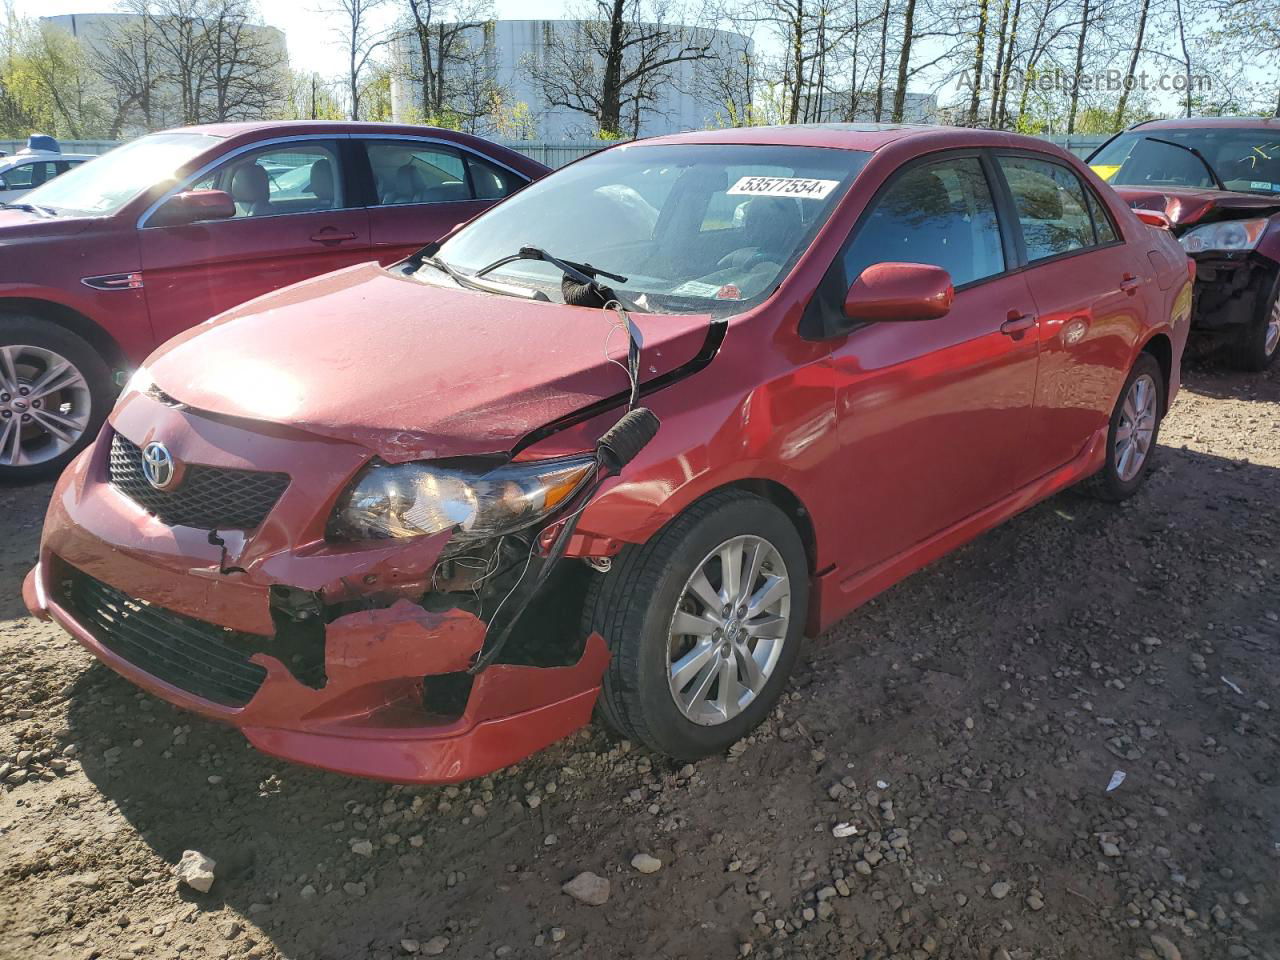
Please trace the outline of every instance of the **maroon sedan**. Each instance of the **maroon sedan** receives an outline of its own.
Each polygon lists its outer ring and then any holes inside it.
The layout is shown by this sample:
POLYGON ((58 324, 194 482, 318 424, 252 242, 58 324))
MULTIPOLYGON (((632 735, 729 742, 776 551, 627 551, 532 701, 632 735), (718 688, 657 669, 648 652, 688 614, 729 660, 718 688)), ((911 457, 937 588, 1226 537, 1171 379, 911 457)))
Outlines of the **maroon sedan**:
POLYGON ((35 615, 58 622, 107 665, 168 701, 237 726, 261 750, 307 764, 398 781, 449 782, 504 767, 586 723, 596 707, 616 730, 674 758, 694 758, 727 748, 769 715, 801 651, 801 642, 908 574, 1038 501, 1078 482, 1113 502, 1135 494, 1149 469, 1162 417, 1176 394, 1191 299, 1190 263, 1168 230, 1146 226, 1078 160, 1040 140, 968 129, 820 126, 697 132, 612 148, 559 170, 392 268, 361 264, 263 297, 172 340, 140 368, 96 442, 59 480, 24 600, 35 615))
POLYGON ((1236 367, 1251 371, 1266 370, 1280 355, 1280 118, 1218 117, 1147 121, 1117 135, 1093 153, 1089 164, 1141 215, 1152 211, 1163 217, 1197 265, 1192 333, 1221 347, 1236 367))
POLYGON ((395 262, 548 171, 546 167, 513 151, 469 135, 427 127, 358 123, 276 123, 195 126, 142 137, 58 178, 0 210, 0 481, 54 475, 98 432, 115 393, 112 374, 134 367, 158 344, 213 315, 282 286, 363 261, 395 262))

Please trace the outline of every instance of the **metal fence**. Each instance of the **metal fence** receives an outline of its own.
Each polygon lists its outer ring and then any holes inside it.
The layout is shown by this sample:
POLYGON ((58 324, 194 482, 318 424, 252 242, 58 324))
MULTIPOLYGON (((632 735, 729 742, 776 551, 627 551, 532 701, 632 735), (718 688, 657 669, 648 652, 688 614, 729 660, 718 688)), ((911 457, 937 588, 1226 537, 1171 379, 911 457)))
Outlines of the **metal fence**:
MULTIPOLYGON (((548 142, 544 141, 510 141, 498 140, 505 146, 555 169, 581 157, 610 146, 610 142, 596 140, 548 142)), ((1094 135, 1048 136, 1042 137, 1083 158, 1107 140, 1109 135, 1094 135)))
MULTIPOLYGON (((611 142, 595 140, 565 141, 497 140, 502 144, 550 167, 557 168, 581 157, 610 146, 611 142)), ((1045 138, 1063 147, 1083 158, 1107 139, 1107 135, 1075 135, 1071 136, 1050 136, 1045 138)), ((104 140, 63 140, 60 145, 65 153, 102 154, 118 144, 114 141, 104 140)), ((25 140, 0 140, 0 151, 12 154, 25 147, 25 140)))

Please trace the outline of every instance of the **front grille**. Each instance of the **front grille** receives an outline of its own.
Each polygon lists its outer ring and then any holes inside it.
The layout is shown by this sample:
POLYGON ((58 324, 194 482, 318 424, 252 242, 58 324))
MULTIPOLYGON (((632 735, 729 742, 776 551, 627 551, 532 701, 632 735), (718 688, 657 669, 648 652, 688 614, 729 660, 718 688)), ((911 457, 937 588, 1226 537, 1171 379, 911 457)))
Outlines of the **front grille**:
POLYGON ((166 524, 188 526, 205 529, 251 529, 261 525, 288 485, 290 479, 287 473, 244 470, 189 464, 178 486, 169 490, 157 490, 147 481, 143 472, 141 448, 118 433, 113 436, 108 467, 109 483, 166 524))
POLYGON ((234 631, 168 611, 143 600, 135 599, 79 571, 70 571, 64 597, 76 618, 103 646, 160 680, 207 700, 230 707, 242 707, 252 699, 266 677, 265 668, 248 660, 253 651, 268 642, 264 637, 234 631))

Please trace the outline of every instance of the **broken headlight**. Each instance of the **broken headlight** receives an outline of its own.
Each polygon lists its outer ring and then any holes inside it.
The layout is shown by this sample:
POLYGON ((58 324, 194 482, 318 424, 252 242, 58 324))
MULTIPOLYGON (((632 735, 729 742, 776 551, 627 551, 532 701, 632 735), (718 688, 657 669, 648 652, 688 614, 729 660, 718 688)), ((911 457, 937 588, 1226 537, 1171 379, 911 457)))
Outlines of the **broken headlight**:
POLYGON ((487 470, 438 462, 421 462, 392 465, 376 461, 363 470, 339 501, 329 524, 329 536, 341 540, 364 540, 411 537, 434 534, 456 527, 455 542, 484 540, 521 530, 543 519, 573 496, 593 473, 597 460, 587 456, 508 464, 487 470))
POLYGON ((1192 254, 1212 251, 1233 252, 1255 249, 1269 222, 1266 218, 1253 220, 1225 221, 1206 225, 1190 230, 1180 238, 1180 242, 1186 252, 1192 254))

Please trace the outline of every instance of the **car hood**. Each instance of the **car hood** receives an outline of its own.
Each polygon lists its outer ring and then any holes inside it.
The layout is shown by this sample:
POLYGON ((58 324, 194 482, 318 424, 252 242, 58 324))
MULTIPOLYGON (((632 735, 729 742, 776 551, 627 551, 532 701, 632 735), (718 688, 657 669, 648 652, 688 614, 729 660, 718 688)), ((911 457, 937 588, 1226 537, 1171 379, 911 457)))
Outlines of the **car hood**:
POLYGON ((1165 187, 1153 188, 1117 186, 1115 190, 1130 207, 1164 212, 1176 231, 1204 222, 1253 215, 1261 216, 1280 210, 1280 196, 1271 197, 1248 193, 1188 188, 1182 189, 1165 187))
MULTIPOLYGON (((322 436, 359 443, 389 462, 506 452, 531 431, 629 389, 625 365, 628 337, 613 312, 431 286, 368 263, 307 281, 261 297, 187 331, 160 348, 146 363, 147 374, 160 391, 182 404, 212 413, 291 426, 322 436)), ((637 315, 633 317, 643 336, 641 382, 665 375, 696 358, 708 338, 709 316, 637 315)))
MULTIPOLYGON (((95 222, 93 218, 57 216, 48 217, 18 209, 0 208, 0 247, 15 243, 25 243, 35 240, 56 239, 80 234, 95 222)), ((25 202, 25 196, 14 202, 25 202)))

